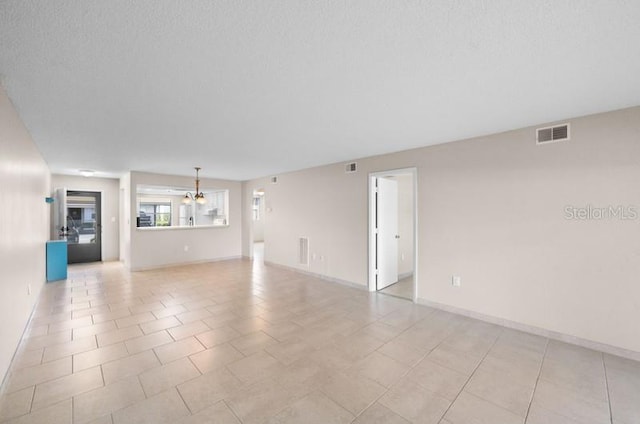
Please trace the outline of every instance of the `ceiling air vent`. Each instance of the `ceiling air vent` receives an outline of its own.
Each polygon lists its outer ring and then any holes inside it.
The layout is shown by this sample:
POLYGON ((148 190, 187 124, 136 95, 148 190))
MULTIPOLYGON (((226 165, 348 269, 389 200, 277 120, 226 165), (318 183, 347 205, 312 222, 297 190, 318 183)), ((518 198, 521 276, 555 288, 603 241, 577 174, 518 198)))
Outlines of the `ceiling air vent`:
POLYGON ((308 238, 304 237, 300 237, 302 238, 299 238, 299 264, 302 265, 309 265, 309 242, 308 238))
POLYGON ((277 184, 278 180, 278 177, 277 176, 273 176, 270 178, 270 182, 273 184, 277 184))
POLYGON ((348 173, 353 173, 357 171, 357 163, 355 162, 350 163, 346 164, 345 168, 345 172, 348 173))
POLYGON ((543 144, 567 140, 569 140, 570 136, 569 129, 569 124, 564 124, 551 127, 540 128, 536 130, 536 144, 543 144))

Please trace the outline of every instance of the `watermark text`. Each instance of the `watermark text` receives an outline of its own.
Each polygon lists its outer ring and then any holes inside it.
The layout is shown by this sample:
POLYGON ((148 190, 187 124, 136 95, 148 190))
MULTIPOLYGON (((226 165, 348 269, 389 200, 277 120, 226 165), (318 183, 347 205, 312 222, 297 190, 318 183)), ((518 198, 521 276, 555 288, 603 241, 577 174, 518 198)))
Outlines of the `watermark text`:
POLYGON ((639 216, 637 207, 632 205, 613 205, 602 207, 598 207, 590 205, 587 205, 582 207, 566 206, 564 210, 564 217, 568 220, 636 220, 639 216))

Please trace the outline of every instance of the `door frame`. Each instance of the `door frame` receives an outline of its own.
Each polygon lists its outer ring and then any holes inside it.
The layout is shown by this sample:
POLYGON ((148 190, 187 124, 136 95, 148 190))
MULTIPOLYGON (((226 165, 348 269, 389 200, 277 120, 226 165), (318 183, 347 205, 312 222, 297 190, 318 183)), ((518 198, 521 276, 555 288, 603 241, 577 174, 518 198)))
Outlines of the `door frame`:
POLYGON ((418 175, 416 166, 408 168, 401 168, 369 173, 368 182, 369 209, 368 218, 368 289, 371 293, 376 291, 376 231, 375 227, 376 217, 376 190, 375 181, 377 178, 402 174, 411 174, 413 178, 413 292, 412 301, 417 304, 418 296, 417 290, 418 284, 418 199, 418 175))
MULTIPOLYGON (((250 223, 249 240, 249 259, 253 260, 255 255, 254 254, 254 228, 255 222, 253 219, 253 201, 256 192, 262 190, 263 193, 261 201, 264 207, 263 208, 264 214, 262 215, 263 235, 263 245, 266 245, 266 238, 265 234, 267 209, 266 204, 266 190, 262 184, 261 186, 251 189, 251 201, 249 205, 250 206, 248 211, 250 223)), ((264 253, 263 251, 263 263, 264 261, 264 253)))
MULTIPOLYGON (((67 199, 70 191, 71 192, 79 193, 80 195, 87 194, 92 194, 96 196, 96 204, 98 204, 99 214, 96 213, 96 222, 98 219, 98 214, 99 216, 99 225, 96 223, 96 234, 99 234, 100 243, 97 245, 99 256, 96 261, 90 260, 87 261, 83 260, 79 262, 73 262, 76 263, 86 263, 103 262, 103 242, 104 210, 103 206, 104 200, 104 194, 102 190, 89 190, 67 189, 65 194, 67 199)), ((77 250, 75 245, 68 245, 68 249, 71 248, 77 250)), ((65 201, 68 213, 69 202, 65 201)), ((70 251, 68 254, 68 259, 70 256, 70 251)))
MULTIPOLYGON (((100 249, 100 258, 99 262, 104 262, 104 231, 103 231, 105 223, 105 190, 101 189, 91 188, 69 188, 65 186, 61 187, 57 187, 54 191, 60 189, 64 190, 65 199, 68 191, 87 192, 92 192, 100 194, 101 204, 100 212, 101 226, 100 249)), ((54 232, 52 235, 54 239, 58 240, 58 227, 54 227, 54 232)), ((54 225, 58 225, 55 222, 54 225)), ((122 225, 120 222, 118 225, 122 225)), ((66 210, 65 213, 66 216, 66 210)))

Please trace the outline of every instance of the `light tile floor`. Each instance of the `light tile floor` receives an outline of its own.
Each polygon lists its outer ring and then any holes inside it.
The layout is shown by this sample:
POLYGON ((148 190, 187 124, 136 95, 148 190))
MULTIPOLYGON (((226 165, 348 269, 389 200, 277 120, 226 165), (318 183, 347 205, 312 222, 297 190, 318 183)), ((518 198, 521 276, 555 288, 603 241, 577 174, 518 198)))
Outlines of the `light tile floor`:
POLYGON ((238 260, 131 273, 117 263, 71 266, 68 281, 47 284, 13 365, 0 402, 0 423, 88 424, 161 423, 429 423, 454 424, 477 423, 582 424, 601 423, 631 424, 640 422, 640 363, 416 305, 399 299, 330 283, 256 262, 238 260))
POLYGON ((253 261, 261 263, 264 262, 264 242, 254 242, 253 247, 253 261))
POLYGON ((379 291, 379 293, 386 294, 410 300, 413 300, 413 276, 409 276, 411 277, 406 277, 391 285, 379 291))

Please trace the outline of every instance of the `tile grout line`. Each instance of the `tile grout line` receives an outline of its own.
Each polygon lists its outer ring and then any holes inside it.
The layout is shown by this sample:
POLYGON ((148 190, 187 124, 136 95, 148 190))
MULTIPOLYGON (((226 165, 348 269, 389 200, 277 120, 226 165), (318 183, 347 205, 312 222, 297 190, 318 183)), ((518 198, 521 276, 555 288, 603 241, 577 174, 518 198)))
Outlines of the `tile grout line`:
MULTIPOLYGON (((34 303, 33 307, 30 313, 27 321, 20 336, 20 339, 12 355, 7 369, 4 376, 0 380, 0 396, 4 396, 6 394, 9 387, 11 378, 14 373, 14 364, 17 358, 23 354, 25 350, 25 335, 29 329, 30 330, 35 319, 36 319, 35 315, 39 307, 45 288, 43 287, 34 303)), ((47 323, 47 336, 49 333, 49 323, 47 323)), ((44 346, 43 349, 42 347, 44 357, 44 346)), ((41 362, 42 364, 42 357, 41 362)))
POLYGON ((35 397, 36 385, 34 385, 30 403, 29 408, 29 414, 31 413, 33 409, 33 405, 35 397))
MULTIPOLYGON (((193 412, 188 405, 179 389, 178 389, 177 385, 172 388, 178 393, 178 395, 182 401, 186 408, 189 412, 189 416, 193 416, 193 412)), ((190 381, 192 380, 187 380, 190 381)))
POLYGON ((141 388, 145 398, 146 399, 144 400, 149 399, 149 395, 148 397, 147 394, 143 384, 140 378, 140 376, 144 371, 136 375, 136 378, 141 388))
MULTIPOLYGON (((425 353, 416 361, 414 365, 409 367, 407 371, 394 383, 390 386, 378 397, 373 401, 365 408, 361 412, 355 416, 351 423, 355 422, 364 412, 377 402, 388 393, 404 378, 408 375, 424 360, 429 356, 429 354, 442 345, 451 335, 451 333, 445 337, 436 345, 425 353)), ((416 325, 420 321, 418 321, 399 333, 393 338, 387 342, 384 343, 383 346, 388 343, 392 341, 416 325)), ((381 352, 377 352, 380 348, 373 350, 386 357, 400 362, 395 359, 388 356, 381 352)), ((407 418, 402 416, 403 415, 397 414, 404 419, 411 421, 407 418)), ((374 321, 379 322, 384 316, 374 321)))
POLYGON ((104 364, 99 364, 100 369, 103 382, 103 387, 105 387, 107 386, 106 381, 104 376, 103 365, 104 364))
MULTIPOLYGON (((415 348, 415 352, 413 354, 417 354, 418 359, 414 362, 414 364, 407 367, 408 368, 396 382, 390 384, 388 388, 384 388, 381 395, 369 405, 365 408, 356 416, 355 421, 359 417, 373 405, 395 388, 401 387, 399 381, 403 379, 406 381, 409 374, 418 367, 418 365, 422 362, 436 349, 440 346, 447 343, 449 339, 455 340, 452 337, 452 333, 455 333, 456 331, 450 333, 445 335, 445 337, 441 338, 439 343, 436 344, 434 348, 428 349, 428 348, 431 343, 424 343, 420 342, 417 346, 420 348, 415 348), (425 353, 420 354, 421 349, 425 349, 425 353)), ((504 329, 496 338, 485 354, 480 360, 479 364, 476 366, 471 374, 467 379, 465 384, 462 386, 462 390, 459 392, 454 401, 449 404, 449 408, 445 412, 445 416, 449 410, 453 408, 453 404, 457 401, 459 396, 464 392, 470 383, 471 380, 477 372, 479 368, 484 362, 488 356, 492 353, 492 350, 498 343, 504 335, 504 329)), ((529 411, 532 405, 533 397, 535 395, 539 381, 545 383, 546 379, 541 379, 541 372, 546 361, 547 365, 552 359, 547 359, 546 356, 548 353, 548 349, 550 346, 550 340, 546 337, 546 343, 544 347, 544 352, 542 356, 542 360, 539 366, 538 374, 533 387, 532 395, 529 400, 529 404, 527 410, 527 414, 524 419, 528 421, 529 411)), ((238 289, 233 291, 233 296, 239 300, 232 302, 240 306, 237 307, 247 308, 250 306, 245 304, 246 303, 245 296, 250 296, 250 290, 246 289, 238 289)), ((609 387, 609 377, 607 373, 607 363, 605 362, 605 358, 601 352, 601 359, 604 369, 605 375, 605 379, 607 394, 607 398, 609 409, 610 421, 612 421, 612 407, 610 394, 609 387)), ((381 341, 383 346, 387 343, 397 339, 401 335, 406 334, 410 329, 419 327, 421 322, 426 322, 422 319, 411 324, 408 328, 402 330, 391 339, 385 342, 383 337, 379 340, 381 341)), ((335 300, 341 303, 341 307, 333 308, 333 314, 343 314, 346 312, 342 312, 345 307, 350 306, 350 302, 344 301, 343 302, 341 297, 336 296, 335 300)), ((142 293, 143 294, 151 291, 145 286, 140 287, 139 291, 136 289, 135 293, 142 293)), ((393 311, 385 315, 380 316, 374 321, 383 324, 380 320, 394 313, 393 311)), ((308 304, 316 306, 312 310, 319 309, 321 305, 316 305, 317 301, 313 301, 308 304)), ((356 330, 352 331, 356 333, 372 323, 368 323, 367 325, 362 324, 361 327, 356 330)), ((188 291, 194 291, 195 295, 199 286, 191 288, 187 287, 188 291)), ((357 305, 360 306, 361 304, 365 307, 366 302, 362 301, 362 302, 358 299, 357 305)), ((36 386, 34 386, 32 394, 32 403, 35 396, 35 392, 36 386)), ((72 374, 74 371, 73 361, 75 354, 71 355, 72 363, 72 374)), ((110 418, 109 422, 113 424, 114 416, 110 414, 109 418, 110 418)), ((343 316, 342 315, 338 318, 347 320, 352 318, 347 318, 347 315, 343 316)), ((230 343, 228 343, 231 348, 235 351, 238 349, 230 343)), ((374 352, 379 352, 380 347, 370 352, 368 356, 374 352)), ((46 348, 42 348, 39 353, 43 356, 46 348)), ((102 379, 104 385, 104 373, 102 369, 102 365, 101 365, 102 379)), ((611 387, 615 388, 615 381, 611 380, 611 387)), ((456 325, 456 329, 461 329, 465 327, 464 325, 462 326, 456 325)), ((192 336, 201 344, 203 343, 197 338, 197 335, 192 336)), ((351 334, 344 334, 345 338, 348 340, 351 334)), ((303 327, 299 329, 309 331, 311 329, 303 327)), ((341 337, 343 334, 341 333, 349 333, 343 329, 340 333, 341 337)), ((191 359, 191 355, 186 355, 190 360, 193 365, 193 360, 191 359)), ((276 302, 281 298, 273 298, 272 301, 276 302)), ((180 292, 176 292, 173 296, 179 297, 178 294, 180 292)), ((440 332, 428 335, 431 337, 436 334, 440 334, 440 332)), ((300 316, 304 317, 306 315, 304 313, 300 313, 300 316)), ((246 317, 240 316, 239 319, 246 319, 246 317)), ((72 329, 72 334, 73 336, 76 330, 72 329)), ((615 371, 612 365, 611 372, 615 371)), ((223 398, 222 401, 228 406, 226 402, 223 398)), ((241 351, 239 355, 245 356, 241 351)), ((117 294, 113 294, 114 298, 117 297, 117 294)), ((289 322, 289 319, 282 321, 285 322, 289 322)), ((264 329, 258 330, 265 333, 264 329)), ((155 352, 156 352, 155 348, 150 348, 155 352)), ((268 355, 273 356, 268 352, 265 351, 268 355)), ((413 346, 416 344, 412 343, 412 344, 408 346, 413 346)), ((390 357, 386 355, 381 353, 385 357, 390 357)), ((142 325, 138 323, 137 326, 139 327, 142 325)), ((235 413, 229 408, 234 415, 235 417, 235 413)), ((438 341, 435 337, 433 341, 438 341)), ((300 300, 300 302, 305 302, 304 300, 300 300)), ((70 312, 72 313, 72 320, 74 312, 70 312)), ((615 373, 610 375, 614 377, 615 373)), ((177 288, 178 283, 175 283, 175 284, 177 288)), ((286 299, 286 297, 282 297, 282 299, 286 299)), ((184 402, 185 398, 182 398, 183 402, 184 402)), ((487 401, 495 405, 495 403, 487 401)), ((182 395, 179 391, 180 396, 182 397, 182 395)), ((354 299, 354 306, 356 303, 354 299)), ((156 360, 158 357, 156 353, 156 360)), ((480 369, 481 373, 484 371, 480 369)), ((72 409, 74 405, 72 402, 72 409)), ((238 280, 242 280, 240 277, 238 280)), ((140 296, 139 299, 143 299, 140 296)), ((45 324, 48 326, 51 324, 45 324)), ((164 330, 168 332, 166 328, 164 330)), ((97 335, 95 335, 95 336, 97 340, 97 335)), ((277 338, 276 341, 280 341, 277 338)), ((124 344, 127 341, 123 341, 124 344)), ((346 409, 343 406, 342 409, 346 409)), ((189 399, 188 395, 186 398, 189 399)), ((225 303, 224 301, 221 305, 225 303)), ((92 319, 94 317, 92 314, 92 319)), ((500 408, 507 409, 502 407, 500 408)), ((185 324, 181 324, 184 326, 185 324)), ((72 340, 74 339, 72 336, 72 340)), ((126 343, 125 348, 126 350, 126 343)), ((139 382, 139 375, 138 380, 139 382)), ((427 319, 428 322, 428 316, 427 319)))
POLYGON ((242 421, 240 418, 229 404, 226 403, 228 402, 224 399, 221 400, 221 401, 233 415, 238 421, 240 423, 242 423, 242 421))
POLYGON ((612 411, 610 393, 609 384, 609 380, 607 370, 606 362, 604 358, 604 353, 601 352, 602 361, 605 375, 605 383, 607 394, 607 403, 608 405, 610 422, 613 423, 612 411))
MULTIPOLYGON (((474 369, 463 386, 458 393, 454 399, 450 404, 447 409, 440 418, 440 420, 445 419, 445 417, 451 408, 458 399, 473 377, 478 368, 479 368, 489 354, 490 352, 497 343, 500 338, 504 332, 503 328, 498 336, 497 336, 492 344, 474 369)), ((489 401, 490 403, 495 405, 493 402, 489 401)), ((482 398, 481 399, 486 401, 486 399, 482 398)), ((499 407, 503 409, 505 408, 499 407)))
MULTIPOLYGON (((362 410, 359 414, 355 415, 351 423, 355 422, 358 418, 372 406, 388 393, 404 378, 421 362, 430 354, 432 350, 429 350, 417 361, 415 365, 411 367, 394 383, 388 387, 385 387, 385 391, 362 410)), ((404 419, 408 419, 398 414, 400 416, 404 419)), ((379 353, 386 357, 388 357, 381 353, 379 353)), ((373 351, 377 353, 377 350, 373 351)))
POLYGON ((545 347, 541 363, 539 368, 538 373, 531 396, 527 409, 524 422, 526 424, 526 423, 528 419, 531 407, 537 388, 538 383, 540 379, 542 369, 546 358, 548 346, 549 346, 550 341, 547 337, 545 347))

